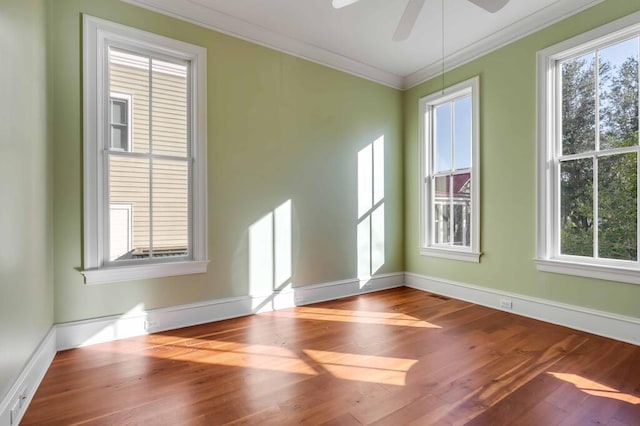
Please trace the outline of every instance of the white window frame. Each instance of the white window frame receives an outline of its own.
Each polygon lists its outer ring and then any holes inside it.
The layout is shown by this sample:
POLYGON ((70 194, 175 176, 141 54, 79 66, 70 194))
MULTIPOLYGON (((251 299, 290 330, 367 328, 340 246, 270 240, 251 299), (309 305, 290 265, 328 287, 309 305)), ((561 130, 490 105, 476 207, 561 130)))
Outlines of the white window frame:
POLYGON ((480 192, 479 105, 479 77, 472 78, 420 99, 419 104, 420 178, 420 244, 419 251, 422 255, 479 263, 481 254, 480 249, 480 192), (436 106, 465 95, 471 95, 472 114, 471 147, 471 225, 470 236, 471 240, 469 246, 442 245, 433 243, 433 212, 434 206, 432 194, 433 141, 432 112, 436 106))
MULTIPOLYGON (((110 92, 110 102, 112 98, 113 99, 122 100, 126 101, 127 112, 127 124, 126 122, 127 130, 127 138, 128 146, 126 151, 130 152, 134 150, 133 146, 132 133, 132 111, 133 107, 132 102, 132 95, 128 94, 116 92, 110 92)), ((113 125, 111 116, 110 125, 113 125)))
POLYGON ((616 43, 640 32, 640 11, 540 51, 537 55, 537 120, 538 126, 537 163, 537 231, 536 266, 539 271, 549 272, 630 283, 640 284, 640 261, 630 261, 610 259, 597 259, 586 257, 564 255, 560 254, 560 242, 559 213, 560 193, 558 171, 558 162, 561 134, 558 116, 561 106, 559 62, 585 54, 597 48, 616 43))
POLYGON ((207 240, 206 107, 206 49, 200 47, 83 14, 83 56, 84 192, 84 246, 83 273, 86 284, 96 284, 207 272, 207 240), (169 258, 156 259, 122 266, 108 262, 105 244, 109 205, 106 195, 107 171, 104 166, 104 151, 110 121, 108 110, 110 95, 108 88, 108 49, 111 45, 130 48, 139 51, 151 52, 155 55, 190 62, 190 115, 189 119, 191 170, 189 183, 190 187, 190 211, 189 226, 190 252, 189 257, 173 261, 169 258))

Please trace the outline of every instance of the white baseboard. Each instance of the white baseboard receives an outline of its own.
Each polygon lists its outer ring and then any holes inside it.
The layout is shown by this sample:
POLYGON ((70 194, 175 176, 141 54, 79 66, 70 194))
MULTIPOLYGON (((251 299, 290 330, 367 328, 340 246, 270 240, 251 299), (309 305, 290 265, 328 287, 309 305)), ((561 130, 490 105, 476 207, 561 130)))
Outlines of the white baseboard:
POLYGON ((86 320, 57 324, 57 350, 63 350, 127 338, 162 331, 241 316, 251 313, 251 301, 249 297, 239 297, 164 308, 86 320))
POLYGON ((4 398, 0 402, 0 426, 11 426, 18 425, 56 354, 56 330, 53 326, 36 349, 20 374, 4 398))
POLYGON ((302 287, 295 289, 296 305, 303 305, 338 299, 350 296, 367 293, 404 286, 405 277, 404 273, 395 273, 393 274, 384 274, 362 279, 354 279, 335 282, 302 287))
POLYGON ((375 276, 364 280, 354 279, 287 289, 263 296, 245 296, 151 310, 56 325, 57 337, 57 349, 62 350, 157 332, 249 315, 254 313, 270 311, 345 297, 375 291, 402 286, 405 278, 404 273, 396 273, 375 276))
POLYGON ((410 273, 405 273, 405 286, 412 288, 422 290, 509 312, 531 318, 634 344, 640 346, 640 320, 636 318, 623 316, 614 314, 522 295, 431 277, 410 273), (512 301, 512 309, 504 309, 500 307, 500 299, 506 299, 512 301))

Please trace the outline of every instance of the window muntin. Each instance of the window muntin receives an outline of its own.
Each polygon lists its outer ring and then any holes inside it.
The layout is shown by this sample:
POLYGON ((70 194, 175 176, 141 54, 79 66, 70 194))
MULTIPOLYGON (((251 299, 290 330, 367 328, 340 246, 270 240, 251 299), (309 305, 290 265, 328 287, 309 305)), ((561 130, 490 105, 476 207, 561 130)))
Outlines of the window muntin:
POLYGON ((84 15, 84 106, 85 240, 84 273, 87 283, 97 283, 206 272, 206 59, 206 52, 203 48, 84 15), (130 206, 128 216, 111 206, 130 206), (130 230, 125 226, 129 220, 130 230))
POLYGON ((638 92, 640 45, 640 27, 631 15, 539 53, 539 132, 541 136, 538 165, 539 180, 538 213, 538 268, 547 271, 640 283, 640 264, 638 260, 638 218, 638 173, 640 96, 638 92))
POLYGON ((479 163, 478 136, 478 114, 477 107, 478 79, 474 78, 436 94, 421 99, 421 122, 422 170, 421 235, 421 254, 466 260, 479 261, 479 221, 477 184, 479 163))

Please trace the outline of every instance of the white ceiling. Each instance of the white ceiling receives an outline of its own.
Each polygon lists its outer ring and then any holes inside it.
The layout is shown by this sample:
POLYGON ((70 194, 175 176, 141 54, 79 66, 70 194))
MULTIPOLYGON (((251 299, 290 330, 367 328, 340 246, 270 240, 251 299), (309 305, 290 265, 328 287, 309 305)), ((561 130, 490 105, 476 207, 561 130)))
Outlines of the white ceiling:
MULTIPOLYGON (((442 0, 427 0, 408 39, 399 43, 391 40, 408 0, 363 0, 342 9, 333 9, 330 0, 122 0, 147 8, 335 68, 396 88, 408 88, 439 74, 442 67, 442 0)), ((444 0, 444 25, 445 68, 451 69, 604 0, 512 0, 499 12, 492 14, 465 0, 444 0)))

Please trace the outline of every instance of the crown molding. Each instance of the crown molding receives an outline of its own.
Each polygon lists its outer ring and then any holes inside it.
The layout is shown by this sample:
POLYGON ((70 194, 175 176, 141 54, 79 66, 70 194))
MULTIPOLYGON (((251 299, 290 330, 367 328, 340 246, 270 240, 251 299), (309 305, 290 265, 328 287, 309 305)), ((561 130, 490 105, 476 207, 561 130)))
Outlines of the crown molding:
MULTIPOLYGON (((285 35, 214 10, 203 5, 196 1, 152 0, 122 0, 121 1, 147 9, 256 44, 285 53, 400 90, 409 89, 441 74, 442 70, 442 62, 433 63, 406 76, 397 75, 311 44, 289 37, 285 35)), ((605 0, 562 0, 554 3, 445 57, 445 72, 467 63, 604 1, 605 0)))
MULTIPOLYGON (((586 2, 582 0, 572 0, 568 1, 558 1, 516 22, 445 57, 445 63, 444 72, 447 72, 472 61, 543 29, 604 1, 605 0, 591 0, 586 2)), ((443 73, 442 62, 437 62, 429 65, 415 72, 404 77, 402 90, 410 89, 443 73)))
POLYGON ((122 0, 120 1, 141 7, 237 38, 313 62, 384 85, 397 89, 402 89, 404 84, 403 77, 341 55, 314 45, 303 42, 265 28, 219 12, 192 1, 182 2, 177 2, 173 0, 122 0))

